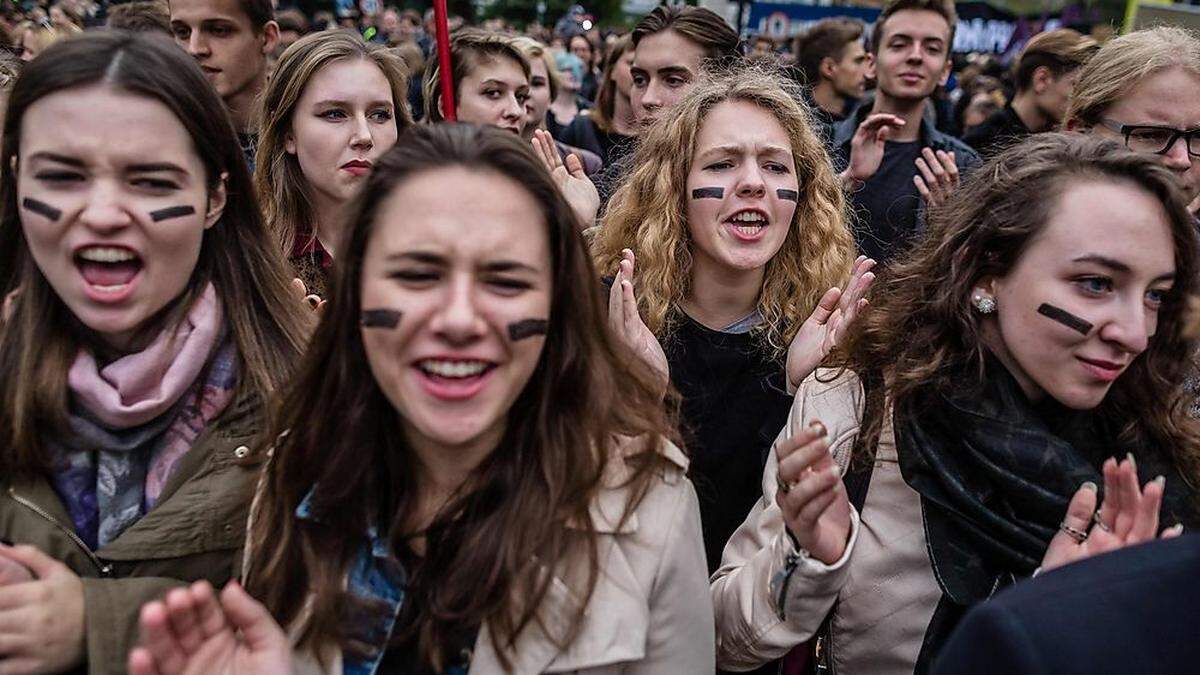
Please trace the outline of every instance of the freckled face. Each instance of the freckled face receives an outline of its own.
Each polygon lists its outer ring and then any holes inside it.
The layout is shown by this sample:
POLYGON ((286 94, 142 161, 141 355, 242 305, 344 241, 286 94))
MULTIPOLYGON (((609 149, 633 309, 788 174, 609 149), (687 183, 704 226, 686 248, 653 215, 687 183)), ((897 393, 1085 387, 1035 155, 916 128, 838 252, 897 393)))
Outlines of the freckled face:
POLYGON ((547 229, 536 201, 521 185, 499 174, 448 167, 415 175, 397 187, 382 205, 366 251, 362 281, 362 308, 391 308, 403 312, 395 330, 361 329, 370 369, 384 394, 403 418, 407 435, 443 446, 462 446, 501 436, 511 407, 528 382, 540 360, 545 338, 539 335, 513 341, 508 326, 527 319, 548 319, 551 299, 551 262, 547 229), (445 199, 446 185, 455 185, 455 199, 445 199))
POLYGON ((1132 184, 1090 181, 1077 183, 1062 195, 1047 226, 1032 240, 1010 273, 994 281, 997 312, 984 320, 983 329, 989 345, 1034 401, 1047 394, 1072 409, 1091 409, 1101 403, 1115 381, 1146 348, 1155 333, 1162 301, 1171 289, 1175 271, 1173 242, 1165 210, 1153 195, 1132 184), (1037 312, 1042 303, 1050 303, 1094 325, 1087 336, 1037 312))
POLYGON ((737 101, 722 103, 714 107, 703 122, 695 143, 695 151, 687 180, 687 221, 693 244, 693 255, 699 264, 713 264, 731 270, 761 269, 780 250, 787 236, 797 206, 796 202, 778 197, 778 189, 797 190, 798 185, 790 141, 786 131, 771 113, 751 103, 737 101), (723 198, 692 198, 694 189, 714 186, 722 190, 723 198))

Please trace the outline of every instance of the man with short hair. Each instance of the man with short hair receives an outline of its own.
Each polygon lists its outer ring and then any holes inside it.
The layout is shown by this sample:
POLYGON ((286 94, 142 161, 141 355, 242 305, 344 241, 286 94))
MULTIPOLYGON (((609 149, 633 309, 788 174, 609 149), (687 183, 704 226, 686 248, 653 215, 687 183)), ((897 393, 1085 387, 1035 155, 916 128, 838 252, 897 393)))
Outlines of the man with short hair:
POLYGON ((636 121, 643 125, 652 124, 660 112, 671 107, 684 97, 700 74, 705 63, 731 61, 740 58, 738 35, 724 19, 709 9, 686 5, 682 6, 659 6, 644 17, 633 30, 631 38, 635 53, 631 69, 632 78, 631 101, 636 121))
POLYGON ((1032 134, 1054 130, 1062 123, 1069 98, 1080 69, 1099 49, 1098 42, 1071 29, 1059 29, 1035 35, 1026 45, 1013 68, 1016 92, 1012 102, 967 134, 963 140, 987 159, 1006 147, 1032 134))
POLYGON ((872 105, 864 105, 833 129, 832 154, 856 216, 855 234, 862 253, 885 263, 912 240, 922 226, 925 203, 941 204, 957 186, 960 174, 980 164, 979 156, 963 142, 937 130, 924 116, 927 101, 948 78, 951 67, 950 53, 957 18, 950 0, 893 0, 887 4, 874 25, 871 45, 878 86, 872 105))
POLYGON ((248 163, 252 170, 257 137, 250 131, 255 101, 266 82, 270 55, 274 50, 279 38, 279 28, 274 19, 274 11, 271 0, 170 0, 171 29, 177 43, 194 57, 229 111, 248 163))
POLYGON ((818 120, 827 124, 839 123, 851 112, 864 92, 867 74, 873 59, 863 46, 864 24, 857 20, 838 17, 823 20, 795 39, 793 47, 797 65, 804 77, 806 99, 818 120))
POLYGON ((135 0, 133 1, 111 6, 108 11, 106 27, 110 29, 142 33, 156 33, 168 36, 172 35, 168 6, 164 0, 135 0))

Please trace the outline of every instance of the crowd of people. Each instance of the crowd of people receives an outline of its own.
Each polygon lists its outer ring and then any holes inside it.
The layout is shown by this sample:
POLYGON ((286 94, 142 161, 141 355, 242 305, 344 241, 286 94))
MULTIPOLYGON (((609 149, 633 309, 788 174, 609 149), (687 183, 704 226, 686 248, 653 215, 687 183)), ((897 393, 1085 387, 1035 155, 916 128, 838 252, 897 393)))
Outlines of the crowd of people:
POLYGON ((369 16, 277 9, 266 0, 139 0, 115 6, 67 0, 4 15, 0 168, 0 523, 0 673, 382 673, 448 675, 504 673, 1183 673, 1195 666, 1200 540, 1182 533, 1200 525, 1200 315, 1200 36, 1162 26, 1099 41, 1067 28, 1036 34, 1004 72, 983 58, 956 70, 954 5, 944 0, 890 0, 872 27, 845 18, 821 21, 788 45, 744 41, 723 17, 697 6, 658 6, 624 35, 568 22, 551 29, 451 21, 449 43, 439 50, 432 15, 387 7, 369 16))

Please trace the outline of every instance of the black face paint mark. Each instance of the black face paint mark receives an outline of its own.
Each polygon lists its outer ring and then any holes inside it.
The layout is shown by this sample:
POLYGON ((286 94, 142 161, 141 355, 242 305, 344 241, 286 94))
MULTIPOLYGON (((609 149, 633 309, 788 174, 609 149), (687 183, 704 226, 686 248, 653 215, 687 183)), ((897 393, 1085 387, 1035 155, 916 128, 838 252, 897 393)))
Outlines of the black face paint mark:
POLYGON ((541 319, 527 319, 511 323, 508 327, 509 336, 511 340, 516 341, 539 335, 547 334, 549 325, 547 320, 541 319))
POLYGON ((699 199, 710 198, 715 199, 723 199, 724 193, 724 188, 720 187, 703 187, 701 188, 697 188, 692 191, 692 199, 699 199))
POLYGON ((1044 302, 1038 309, 1039 313, 1068 327, 1086 336, 1092 331, 1093 324, 1062 309, 1044 302))
POLYGON ((777 189, 777 196, 782 199, 798 202, 799 195, 797 190, 785 189, 777 189))
POLYGON ((22 205, 25 209, 54 221, 58 221, 62 215, 61 210, 43 202, 30 198, 23 198, 22 205))
POLYGON ((393 329, 397 327, 402 316, 400 311, 392 309, 367 309, 362 311, 360 321, 361 326, 367 328, 378 328, 393 329))
POLYGON ((157 210, 149 213, 149 215, 154 222, 158 222, 163 220, 195 214, 195 208, 188 205, 181 205, 157 210))

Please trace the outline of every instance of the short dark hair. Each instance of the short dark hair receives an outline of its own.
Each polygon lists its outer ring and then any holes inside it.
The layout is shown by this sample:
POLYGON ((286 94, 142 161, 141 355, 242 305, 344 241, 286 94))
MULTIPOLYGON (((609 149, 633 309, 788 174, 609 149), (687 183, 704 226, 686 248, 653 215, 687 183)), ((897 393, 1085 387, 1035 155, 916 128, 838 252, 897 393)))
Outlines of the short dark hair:
POLYGON ((957 15, 954 6, 950 0, 893 0, 885 5, 874 25, 871 38, 871 53, 878 53, 884 32, 884 27, 888 19, 898 12, 908 10, 934 12, 945 19, 949 27, 949 35, 946 53, 948 59, 953 44, 957 21, 957 15))
POLYGON ((664 5, 655 8, 638 22, 631 35, 632 44, 636 48, 640 41, 646 37, 666 30, 673 30, 689 40, 697 44, 704 50, 706 59, 720 61, 735 59, 740 56, 738 35, 725 19, 709 9, 692 6, 670 6, 664 5))
POLYGON ((1013 68, 1015 86, 1018 92, 1026 91, 1031 87, 1034 71, 1040 67, 1046 67, 1054 77, 1058 78, 1083 66, 1101 48, 1095 40, 1074 30, 1065 28, 1038 34, 1028 41, 1013 68))
POLYGON ((309 30, 309 24, 308 19, 303 12, 297 9, 289 9, 281 11, 277 14, 275 19, 281 31, 292 31, 304 36, 309 30))
POLYGON ((250 21, 255 31, 262 31, 267 24, 275 19, 275 13, 273 3, 269 0, 242 0, 240 4, 250 21))
POLYGON ((846 47, 853 42, 861 40, 865 32, 865 25, 859 20, 842 17, 835 17, 819 21, 803 34, 796 37, 792 47, 798 65, 804 76, 806 85, 816 85, 820 78, 820 64, 826 56, 838 62, 844 55, 846 47))
POLYGON ((147 33, 160 32, 165 35, 172 36, 169 7, 164 0, 136 0, 131 2, 110 6, 105 26, 110 29, 141 33, 147 33))

